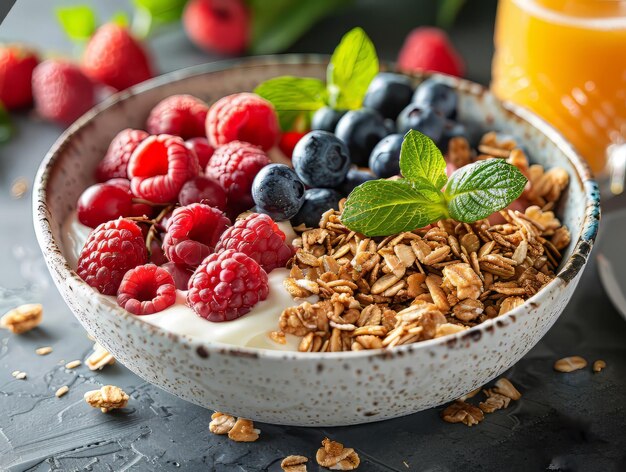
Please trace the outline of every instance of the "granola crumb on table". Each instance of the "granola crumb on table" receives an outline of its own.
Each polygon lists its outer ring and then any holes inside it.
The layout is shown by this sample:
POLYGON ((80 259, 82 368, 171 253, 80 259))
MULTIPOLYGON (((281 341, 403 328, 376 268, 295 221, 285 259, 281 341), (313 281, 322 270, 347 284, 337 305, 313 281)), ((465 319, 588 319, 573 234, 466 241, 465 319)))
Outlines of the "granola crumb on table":
POLYGON ((106 413, 114 409, 123 408, 128 404, 129 397, 123 390, 116 386, 106 385, 97 390, 89 391, 84 394, 84 400, 91 406, 95 408, 100 408, 103 413, 106 413))
POLYGON ((586 360, 579 356, 570 356, 557 360, 554 365, 554 369, 559 372, 568 373, 585 368, 588 364, 586 360))
POLYGON ((15 334, 22 334, 38 326, 41 322, 43 313, 43 309, 41 304, 24 304, 12 309, 0 318, 0 326, 9 330, 15 334))
POLYGON ((606 369, 606 362, 603 360, 595 360, 593 364, 593 371, 594 373, 598 373, 602 371, 605 367, 606 369))
POLYGON ((248 419, 241 418, 237 418, 237 419, 228 434, 229 439, 238 442, 253 442, 259 438, 261 430, 255 429, 252 421, 248 419))
POLYGON ((316 461, 323 467, 333 470, 354 470, 360 465, 360 459, 354 448, 344 448, 343 444, 325 438, 322 442, 322 447, 317 450, 316 457, 316 461))
POLYGON ((291 455, 284 458, 281 463, 281 467, 284 472, 307 472, 307 466, 308 458, 304 456, 298 455, 291 455))

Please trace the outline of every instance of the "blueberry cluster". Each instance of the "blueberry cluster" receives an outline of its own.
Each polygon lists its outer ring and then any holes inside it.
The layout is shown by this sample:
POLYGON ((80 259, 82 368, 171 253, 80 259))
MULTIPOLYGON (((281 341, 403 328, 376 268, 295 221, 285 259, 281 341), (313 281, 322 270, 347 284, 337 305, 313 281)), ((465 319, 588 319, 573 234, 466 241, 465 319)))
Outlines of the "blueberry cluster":
POLYGON ((312 131, 302 137, 295 147, 292 154, 293 170, 283 164, 272 164, 264 168, 254 180, 252 192, 257 209, 277 220, 290 219, 293 224, 304 224, 309 227, 316 227, 322 214, 330 208, 337 209, 340 199, 346 196, 357 186, 369 180, 394 176, 400 173, 399 160, 403 137, 411 128, 427 135, 443 148, 452 137, 467 135, 464 126, 456 122, 457 94, 452 88, 435 78, 426 79, 414 90, 408 77, 393 73, 379 73, 371 82, 363 101, 363 108, 349 111, 323 107, 315 112, 311 121, 312 131))

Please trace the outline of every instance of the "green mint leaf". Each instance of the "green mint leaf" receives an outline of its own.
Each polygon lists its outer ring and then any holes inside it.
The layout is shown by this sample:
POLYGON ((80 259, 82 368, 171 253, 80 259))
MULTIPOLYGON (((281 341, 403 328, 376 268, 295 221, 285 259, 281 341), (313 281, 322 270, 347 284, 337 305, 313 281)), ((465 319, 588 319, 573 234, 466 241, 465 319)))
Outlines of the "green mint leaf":
POLYGON ((254 92, 272 103, 277 112, 281 128, 286 131, 292 129, 293 125, 297 118, 305 114, 313 112, 320 108, 326 104, 326 89, 324 84, 321 80, 312 78, 304 78, 289 76, 281 76, 266 81, 257 86, 254 92))
POLYGON ((450 28, 453 24, 459 13, 466 1, 467 0, 439 0, 438 3, 437 17, 436 22, 438 26, 445 29, 450 28))
POLYGON ((154 21, 164 23, 176 21, 181 18, 184 7, 186 3, 186 0, 133 0, 135 7, 147 10, 150 14, 154 21))
POLYGON ((494 158, 476 162, 463 167, 452 174, 445 190, 445 196, 448 201, 448 208, 451 217, 458 221, 470 223, 487 217, 494 212, 505 208, 521 195, 527 182, 526 178, 517 167, 507 163, 502 159, 494 158))
POLYGON ((56 15, 63 29, 70 39, 77 41, 86 41, 92 36, 96 29, 97 25, 96 16, 94 11, 90 6, 84 5, 76 5, 78 6, 60 7, 56 9, 56 15))
POLYGON ((9 114, 2 104, 0 102, 0 144, 3 144, 9 141, 13 134, 15 130, 13 125, 9 114))
POLYGON ((124 11, 118 11, 112 16, 110 21, 119 25, 126 28, 129 26, 130 22, 128 14, 124 11))
POLYGON ((367 236, 384 236, 417 229, 439 220, 448 216, 445 201, 441 192, 430 189, 420 189, 410 182, 402 180, 373 180, 364 183, 354 189, 350 194, 345 204, 341 219, 343 224, 351 230, 361 233, 367 236))
POLYGON ((357 27, 353 29, 344 36, 332 55, 327 71, 327 80, 331 106, 340 109, 357 109, 361 107, 364 96, 371 81, 379 71, 379 62, 373 43, 362 29, 357 27))
POLYGON ((425 179, 433 185, 437 190, 441 190, 447 181, 446 171, 446 162, 440 150, 429 137, 415 130, 410 130, 405 136, 402 144, 400 156, 400 167, 403 177, 411 181, 416 181, 421 178, 425 179))

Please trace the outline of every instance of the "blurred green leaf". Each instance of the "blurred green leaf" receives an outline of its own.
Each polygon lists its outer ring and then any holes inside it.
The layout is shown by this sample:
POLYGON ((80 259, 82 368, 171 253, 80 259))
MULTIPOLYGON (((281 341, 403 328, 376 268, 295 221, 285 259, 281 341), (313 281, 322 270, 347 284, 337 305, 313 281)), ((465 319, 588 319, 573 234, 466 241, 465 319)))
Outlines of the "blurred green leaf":
POLYGON ((63 29, 72 40, 81 41, 86 41, 92 36, 96 29, 97 23, 95 12, 90 6, 84 5, 75 5, 77 6, 62 7, 56 8, 56 15, 63 29))
POLYGON ((15 130, 13 125, 9 114, 2 104, 0 102, 0 144, 8 142, 14 133, 15 130))
POLYGON ((446 29, 450 28, 453 24, 460 11, 464 4, 466 0, 438 0, 439 7, 438 5, 437 17, 436 21, 438 26, 442 28, 446 29))
POLYGON ((182 15, 183 10, 187 0, 132 0, 135 6, 146 10, 150 13, 154 20, 163 23, 172 22, 178 20, 182 15))
POLYGON ((315 24, 319 20, 333 11, 352 2, 352 0, 248 0, 248 5, 251 11, 252 25, 251 43, 248 49, 251 54, 268 54, 282 51, 290 46, 315 24))
POLYGON ((110 21, 124 27, 128 27, 130 22, 130 21, 129 17, 127 13, 123 11, 118 11, 112 16, 110 21))

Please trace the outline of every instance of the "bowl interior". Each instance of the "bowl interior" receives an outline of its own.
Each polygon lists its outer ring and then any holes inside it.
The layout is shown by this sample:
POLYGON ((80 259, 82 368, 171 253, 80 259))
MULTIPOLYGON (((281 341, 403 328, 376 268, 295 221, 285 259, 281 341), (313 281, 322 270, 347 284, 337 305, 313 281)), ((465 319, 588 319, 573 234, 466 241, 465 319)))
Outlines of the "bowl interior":
MULTIPOLYGON (((35 205, 36 226, 44 235, 40 240, 44 250, 55 254, 57 263, 52 265, 62 280, 74 275, 63 256, 62 237, 63 222, 75 208, 76 201, 82 190, 92 183, 95 167, 106 151, 110 140, 123 128, 143 128, 151 108, 160 100, 173 94, 189 93, 211 103, 224 96, 236 92, 253 90, 256 85, 266 79, 281 75, 309 76, 324 79, 326 67, 324 57, 281 56, 270 58, 256 58, 243 61, 209 64, 179 71, 160 77, 115 96, 95 108, 68 129, 49 153, 42 166, 36 180, 37 189, 35 205)), ((565 141, 550 127, 529 112, 514 106, 500 103, 481 86, 462 80, 446 78, 449 83, 459 90, 460 98, 458 119, 468 126, 473 136, 495 129, 516 136, 522 141, 533 162, 549 167, 561 166, 570 174, 570 184, 556 210, 557 214, 571 231, 572 242, 564 255, 559 275, 573 278, 584 264, 584 260, 576 262, 580 252, 588 253, 596 231, 599 205, 595 183, 591 179, 588 168, 565 141)))

